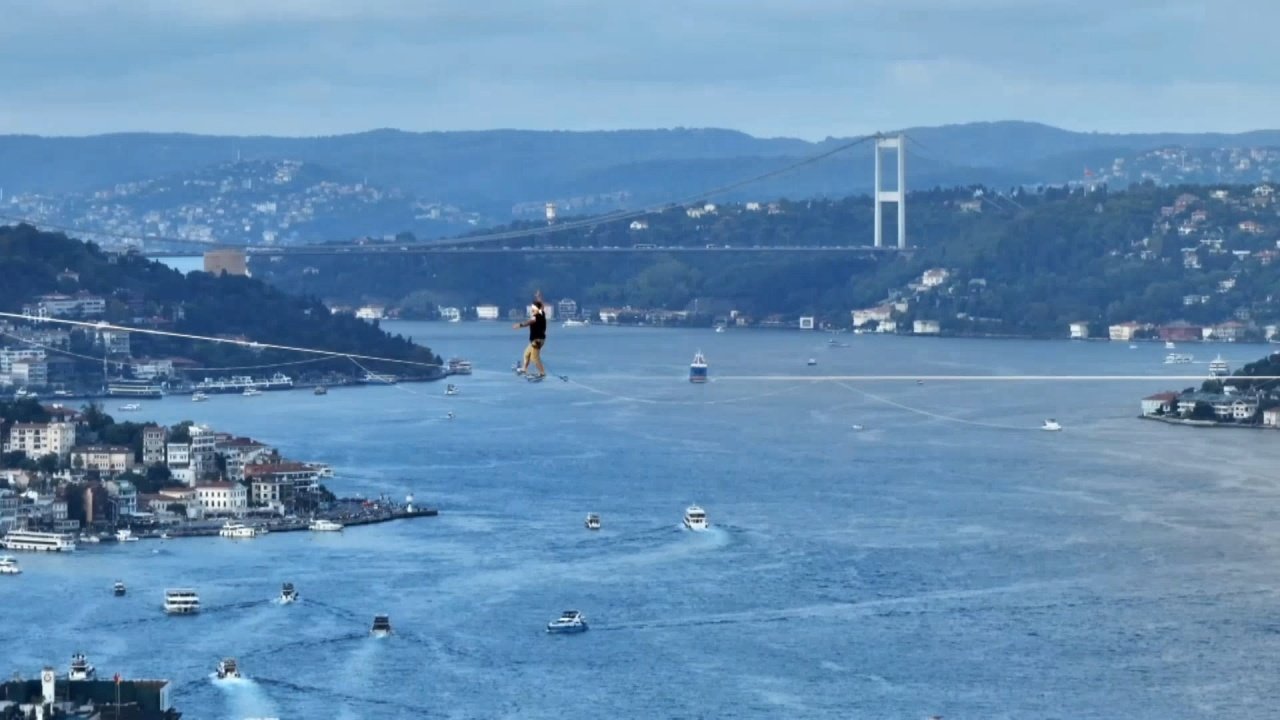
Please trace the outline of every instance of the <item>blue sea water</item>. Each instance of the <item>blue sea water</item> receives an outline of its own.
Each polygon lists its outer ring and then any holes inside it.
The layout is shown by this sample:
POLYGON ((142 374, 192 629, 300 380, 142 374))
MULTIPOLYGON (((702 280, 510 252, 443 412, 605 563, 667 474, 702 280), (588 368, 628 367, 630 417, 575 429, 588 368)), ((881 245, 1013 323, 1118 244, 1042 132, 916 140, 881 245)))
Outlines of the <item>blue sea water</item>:
MULTIPOLYGON (((144 404, 142 416, 167 423, 190 419, 271 443, 292 457, 334 464, 338 494, 414 496, 441 516, 319 534, 275 534, 244 542, 213 538, 86 546, 68 558, 22 554, 24 575, 0 579, 0 671, 32 675, 83 650, 102 673, 172 679, 174 703, 189 717, 563 718, 578 715, 627 718, 1220 718, 1268 711, 1279 693, 1280 434, 1268 431, 1198 430, 1137 421, 1138 398, 1187 381, 853 383, 731 380, 740 375, 916 374, 1186 374, 1206 367, 1164 366, 1159 345, 843 337, 849 348, 827 348, 824 334, 553 327, 544 359, 573 382, 524 383, 509 372, 524 343, 508 324, 384 323, 386 327, 477 365, 454 398, 438 383, 214 398, 197 406, 181 396, 144 404), (164 587, 197 587, 207 610, 196 617, 165 617, 160 610, 164 587), (577 636, 547 636, 544 624, 569 607, 585 612, 592 630, 577 636), (682 510, 695 501, 707 510, 713 529, 698 535, 680 529, 682 510), (210 679, 218 659, 236 656, 247 678, 231 684, 210 679), (688 384, 688 362, 700 348, 711 362, 711 384, 688 384), (384 640, 367 635, 374 613, 388 613, 397 632, 384 640), (288 607, 272 602, 284 580, 296 583, 302 600, 288 607), (604 529, 588 533, 581 524, 587 512, 600 512, 604 529), (1038 431, 1046 416, 1060 420, 1063 433, 1038 431), (117 578, 130 586, 124 599, 110 594, 117 578)), ((1198 355, 1221 350, 1234 366, 1266 353, 1264 346, 1191 349, 1198 355)))

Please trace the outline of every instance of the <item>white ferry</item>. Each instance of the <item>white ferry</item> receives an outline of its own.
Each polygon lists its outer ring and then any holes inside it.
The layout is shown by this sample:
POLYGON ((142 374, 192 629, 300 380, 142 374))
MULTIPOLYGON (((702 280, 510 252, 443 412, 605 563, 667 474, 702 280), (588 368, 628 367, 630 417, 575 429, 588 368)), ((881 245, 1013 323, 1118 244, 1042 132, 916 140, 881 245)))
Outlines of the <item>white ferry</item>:
POLYGON ((1194 360, 1194 356, 1186 354, 1170 353, 1165 358, 1165 364, 1191 364, 1194 360))
POLYGON ((601 527, 601 520, 599 515, 595 513, 589 513, 584 522, 585 527, 589 530, 599 530, 601 527))
POLYGON ((298 594, 293 584, 288 582, 283 583, 280 599, 281 604, 287 604, 295 602, 298 598, 298 594))
POLYGON ((701 507, 694 505, 686 509, 683 519, 683 524, 687 529, 695 531, 701 531, 706 530, 708 526, 706 513, 701 507))
POLYGON ((115 534, 116 540, 119 542, 136 542, 140 539, 133 535, 130 529, 119 529, 115 534))
POLYGON ((68 534, 15 530, 11 530, 0 541, 0 547, 9 550, 70 552, 76 550, 76 542, 74 537, 68 534))
POLYGON ((191 398, 192 402, 203 402, 208 400, 208 396, 204 392, 198 391, 193 394, 191 398))
POLYGON ((447 370, 448 374, 465 375, 471 375, 473 370, 471 362, 461 358, 451 358, 448 362, 447 370))
POLYGON ((228 521, 218 530, 221 537, 238 539, 245 538, 253 538, 257 536, 258 532, 256 528, 239 523, 228 521))
POLYGON ((226 658, 219 662, 216 672, 217 679, 237 679, 241 677, 235 658, 226 658))
POLYGON ((1056 420, 1052 419, 1047 419, 1042 426, 1041 430, 1048 431, 1059 431, 1063 428, 1056 420))
POLYGON ((178 588, 165 590, 164 610, 165 614, 194 614, 200 611, 200 602, 197 594, 193 589, 178 588))
POLYGON ((164 386, 157 382, 146 380, 118 379, 108 380, 107 395, 114 397, 162 398, 164 394, 164 386))
POLYGON ((20 567, 16 560, 11 556, 0 556, 0 574, 18 575, 22 572, 20 567))
POLYGON ((285 374, 278 372, 265 379, 260 379, 245 375, 213 378, 206 377, 194 386, 194 390, 209 393, 241 393, 248 388, 252 388, 263 391, 292 389, 294 385, 293 379, 285 374))
POLYGON ((1230 374, 1230 369, 1228 363, 1219 354, 1214 360, 1210 362, 1209 367, 1210 373, 1215 376, 1224 376, 1230 374))
POLYGON ((708 365, 706 360, 700 350, 695 355, 690 367, 690 374, 689 378, 691 383, 706 383, 708 378, 708 365))
POLYGON ((309 530, 317 532, 335 532, 343 530, 344 526, 340 523, 331 520, 323 519, 315 519, 309 526, 309 530))
POLYGON ((374 637, 384 637, 389 636, 392 632, 392 628, 389 620, 389 616, 385 615, 376 615, 373 622, 370 632, 374 637))
POLYGON ((124 412, 139 411, 141 408, 140 404, 134 403, 130 403, 118 407, 118 411, 124 412))
POLYGON ((73 655, 69 670, 68 677, 68 681, 83 681, 95 679, 96 670, 87 660, 84 654, 77 653, 73 655))

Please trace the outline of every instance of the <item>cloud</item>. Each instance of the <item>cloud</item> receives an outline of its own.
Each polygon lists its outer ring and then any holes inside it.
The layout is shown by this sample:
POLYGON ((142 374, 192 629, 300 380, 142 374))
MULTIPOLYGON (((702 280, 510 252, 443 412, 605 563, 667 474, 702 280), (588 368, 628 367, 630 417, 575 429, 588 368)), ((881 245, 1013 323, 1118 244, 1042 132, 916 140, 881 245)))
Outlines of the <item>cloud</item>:
POLYGON ((773 135, 820 137, 876 129, 982 119, 1031 119, 1093 129, 1162 129, 1194 122, 1209 130, 1267 125, 1280 109, 1273 91, 1280 69, 1268 56, 1270 29, 1280 17, 1280 5, 1259 1, 1079 0, 1069 3, 1028 0, 660 0, 606 3, 583 0, 524 0, 502 7, 466 0, 47 0, 37 4, 0 0, 0 94, 23 111, 0 116, 0 132, 88 133, 132 129, 238 133, 315 134, 394 126, 415 129, 506 127, 579 128, 717 125, 773 135))

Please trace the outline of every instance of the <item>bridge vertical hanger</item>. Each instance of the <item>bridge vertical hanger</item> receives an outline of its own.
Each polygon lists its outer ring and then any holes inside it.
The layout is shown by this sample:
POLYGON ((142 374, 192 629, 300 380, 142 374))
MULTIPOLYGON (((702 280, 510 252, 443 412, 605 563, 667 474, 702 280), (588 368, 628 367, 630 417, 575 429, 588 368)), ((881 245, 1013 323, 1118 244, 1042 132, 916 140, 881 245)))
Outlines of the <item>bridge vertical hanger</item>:
POLYGON ((877 135, 874 144, 874 218, 875 248, 883 247, 882 204, 888 202, 897 203, 897 247, 903 250, 906 246, 905 204, 905 137, 900 134, 892 137, 877 135), (882 190, 881 156, 882 150, 892 150, 896 151, 897 169, 897 182, 894 190, 882 190))

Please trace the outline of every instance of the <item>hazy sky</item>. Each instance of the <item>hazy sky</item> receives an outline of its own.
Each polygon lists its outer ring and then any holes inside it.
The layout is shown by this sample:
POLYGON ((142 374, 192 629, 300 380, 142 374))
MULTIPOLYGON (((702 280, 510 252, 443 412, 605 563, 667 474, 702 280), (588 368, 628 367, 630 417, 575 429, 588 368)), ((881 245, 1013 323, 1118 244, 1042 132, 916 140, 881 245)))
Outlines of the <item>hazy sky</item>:
POLYGON ((633 0, 524 0, 506 3, 477 0, 0 0, 0 133, 79 134, 132 130, 241 134, 320 135, 389 127, 412 130, 513 128, 578 129, 715 126, 814 139, 919 125, 1002 119, 1035 120, 1083 131, 1238 130, 1280 126, 1280 64, 1272 56, 1280 4, 1271 0, 633 0))

